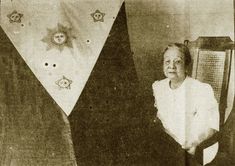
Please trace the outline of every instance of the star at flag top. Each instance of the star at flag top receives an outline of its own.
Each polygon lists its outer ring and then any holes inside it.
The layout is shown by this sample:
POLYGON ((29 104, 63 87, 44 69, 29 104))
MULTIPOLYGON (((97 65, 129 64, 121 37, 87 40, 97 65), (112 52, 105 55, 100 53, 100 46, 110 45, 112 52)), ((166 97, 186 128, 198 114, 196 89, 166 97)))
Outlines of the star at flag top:
POLYGON ((19 13, 15 10, 14 11, 6 16, 9 18, 9 22, 11 23, 15 23, 13 22, 17 23, 21 23, 21 19, 23 16, 23 14, 19 13))
POLYGON ((95 12, 90 15, 93 17, 94 22, 99 22, 97 21, 104 22, 104 19, 105 13, 103 13, 98 10, 95 11, 95 12))
POLYGON ((31 70, 54 100, 67 115, 70 114, 80 95, 98 58, 117 15, 124 0, 49 0, 32 1, 26 0, 16 0, 12 1, 6 0, 1 0, 1 26, 31 70))

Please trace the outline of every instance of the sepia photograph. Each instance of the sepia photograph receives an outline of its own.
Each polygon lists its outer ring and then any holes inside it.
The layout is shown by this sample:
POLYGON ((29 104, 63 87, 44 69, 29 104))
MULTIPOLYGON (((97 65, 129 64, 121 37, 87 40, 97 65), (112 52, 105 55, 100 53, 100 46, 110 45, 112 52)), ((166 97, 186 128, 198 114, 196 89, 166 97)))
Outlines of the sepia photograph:
POLYGON ((0 0, 0 166, 235 166, 235 77, 234 42, 235 0, 0 0))

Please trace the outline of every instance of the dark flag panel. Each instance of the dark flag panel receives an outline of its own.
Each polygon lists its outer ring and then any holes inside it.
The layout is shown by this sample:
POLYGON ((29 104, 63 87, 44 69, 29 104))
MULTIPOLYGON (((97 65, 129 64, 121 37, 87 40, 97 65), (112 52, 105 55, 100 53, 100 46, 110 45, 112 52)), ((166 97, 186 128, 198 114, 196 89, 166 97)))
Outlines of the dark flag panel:
POLYGON ((84 165, 125 165, 129 162, 133 162, 139 151, 135 144, 139 137, 139 133, 141 133, 141 116, 140 103, 138 100, 138 81, 130 46, 125 9, 125 5, 123 4, 115 21, 101 53, 84 89, 73 111, 69 116, 75 152, 79 164, 84 165))

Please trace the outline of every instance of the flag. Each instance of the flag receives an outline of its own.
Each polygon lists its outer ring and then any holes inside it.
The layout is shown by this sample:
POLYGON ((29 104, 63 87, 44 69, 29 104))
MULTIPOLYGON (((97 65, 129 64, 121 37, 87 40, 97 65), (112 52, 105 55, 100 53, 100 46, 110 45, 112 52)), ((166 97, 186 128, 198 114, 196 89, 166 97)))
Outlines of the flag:
POLYGON ((1 84, 1 96, 5 96, 2 104, 7 107, 4 112, 5 123, 4 127, 11 126, 5 133, 4 138, 13 138, 6 141, 5 149, 12 147, 17 150, 2 153, 13 158, 5 158, 4 162, 12 161, 24 165, 67 165, 74 165, 75 156, 77 165, 133 165, 133 155, 138 154, 136 139, 140 131, 139 124, 141 120, 140 110, 141 104, 138 100, 138 82, 130 44, 124 3, 120 0, 89 1, 84 0, 78 1, 73 0, 63 1, 54 0, 50 1, 5 1, 1 4, 1 26, 5 33, 1 33, 5 37, 1 57, 1 68, 4 78, 1 84))
POLYGON ((1 3, 1 26, 12 42, 22 57, 47 91, 55 101, 68 116, 70 114, 79 97, 94 66, 108 35, 110 30, 119 10, 123 0, 96 0, 92 1, 86 0, 42 0, 38 1, 18 0, 3 0, 1 3))

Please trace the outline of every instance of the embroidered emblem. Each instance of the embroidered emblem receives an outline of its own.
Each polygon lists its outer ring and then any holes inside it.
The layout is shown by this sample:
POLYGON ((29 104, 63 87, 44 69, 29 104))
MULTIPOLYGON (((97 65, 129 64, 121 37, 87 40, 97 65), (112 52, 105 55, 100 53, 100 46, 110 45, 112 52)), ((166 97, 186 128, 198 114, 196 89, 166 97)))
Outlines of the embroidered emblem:
POLYGON ((21 23, 21 19, 23 16, 23 14, 19 13, 15 10, 14 11, 6 16, 9 18, 9 22, 12 23, 21 23))
POLYGON ((61 89, 71 89, 72 80, 70 80, 64 76, 62 78, 57 81, 56 82, 56 83, 59 87, 61 89))
POLYGON ((104 22, 104 19, 105 13, 103 13, 98 10, 95 11, 95 12, 90 15, 93 17, 94 22, 99 22, 97 21, 104 22))
POLYGON ((53 29, 47 29, 47 36, 46 36, 41 40, 46 43, 47 43, 47 50, 49 50, 53 48, 55 48, 61 51, 66 47, 73 48, 72 41, 72 39, 75 39, 76 37, 72 35, 72 28, 69 28, 62 25, 58 23, 57 27, 53 29))

